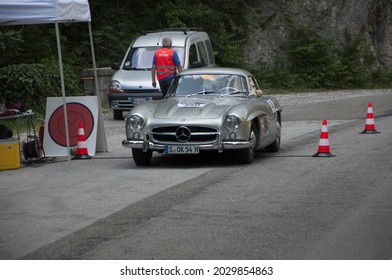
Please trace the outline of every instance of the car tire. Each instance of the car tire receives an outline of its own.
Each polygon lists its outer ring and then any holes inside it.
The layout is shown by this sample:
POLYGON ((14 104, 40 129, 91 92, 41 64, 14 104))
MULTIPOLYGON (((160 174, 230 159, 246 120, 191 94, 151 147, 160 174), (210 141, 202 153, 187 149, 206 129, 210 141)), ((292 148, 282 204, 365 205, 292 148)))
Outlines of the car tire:
POLYGON ((122 110, 113 110, 113 119, 118 120, 123 120, 123 114, 122 110))
POLYGON ((132 152, 134 161, 136 165, 141 166, 145 166, 150 164, 152 157, 152 151, 145 152, 141 149, 136 149, 132 148, 132 152))
POLYGON ((237 158, 239 163, 244 164, 249 164, 254 160, 255 154, 256 143, 258 142, 258 132, 255 124, 253 123, 252 122, 250 134, 249 138, 252 144, 251 147, 245 149, 241 149, 237 151, 237 158))
POLYGON ((277 125, 277 134, 274 142, 266 147, 265 149, 267 152, 271 152, 273 153, 278 152, 280 148, 281 136, 281 125, 278 118, 277 125))

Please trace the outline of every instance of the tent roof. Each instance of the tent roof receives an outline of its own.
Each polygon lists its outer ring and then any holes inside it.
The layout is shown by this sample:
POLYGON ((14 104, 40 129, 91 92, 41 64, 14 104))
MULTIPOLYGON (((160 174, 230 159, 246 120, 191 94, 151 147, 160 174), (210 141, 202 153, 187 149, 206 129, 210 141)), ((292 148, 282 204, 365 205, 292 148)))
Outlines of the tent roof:
POLYGON ((88 0, 0 0, 0 25, 17 25, 38 24, 73 21, 74 22, 90 22, 91 20, 90 10, 88 0))

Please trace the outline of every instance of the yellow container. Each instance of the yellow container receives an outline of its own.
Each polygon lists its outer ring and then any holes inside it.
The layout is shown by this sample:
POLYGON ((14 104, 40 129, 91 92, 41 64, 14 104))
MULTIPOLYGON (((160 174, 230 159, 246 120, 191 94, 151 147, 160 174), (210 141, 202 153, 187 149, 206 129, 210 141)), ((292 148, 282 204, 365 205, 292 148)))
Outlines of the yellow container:
POLYGON ((20 148, 18 140, 10 139, 6 139, 8 140, 0 140, 0 170, 17 169, 19 169, 21 165, 20 156, 20 148))

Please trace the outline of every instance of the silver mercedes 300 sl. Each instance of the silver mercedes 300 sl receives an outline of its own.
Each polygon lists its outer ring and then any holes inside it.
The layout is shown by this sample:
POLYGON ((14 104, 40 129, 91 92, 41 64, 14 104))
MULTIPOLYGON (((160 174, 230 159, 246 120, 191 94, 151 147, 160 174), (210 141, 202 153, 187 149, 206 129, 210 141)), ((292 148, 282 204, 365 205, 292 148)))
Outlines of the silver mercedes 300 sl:
POLYGON ((226 68, 197 68, 183 71, 176 76, 172 83, 165 99, 155 102, 154 101, 140 104, 134 107, 125 119, 126 127, 126 139, 122 143, 123 147, 132 148, 134 162, 138 165, 146 165, 150 164, 153 152, 156 151, 167 154, 196 154, 204 150, 216 150, 220 152, 227 150, 235 150, 239 163, 251 163, 254 158, 255 151, 264 149, 268 152, 276 152, 280 149, 281 129, 281 116, 282 108, 274 97, 264 95, 251 73, 242 69, 226 68))

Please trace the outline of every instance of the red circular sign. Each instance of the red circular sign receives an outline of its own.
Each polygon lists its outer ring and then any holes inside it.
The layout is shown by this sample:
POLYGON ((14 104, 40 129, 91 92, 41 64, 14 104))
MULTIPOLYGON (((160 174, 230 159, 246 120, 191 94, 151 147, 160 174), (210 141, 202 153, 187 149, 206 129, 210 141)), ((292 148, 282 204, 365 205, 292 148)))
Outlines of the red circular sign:
MULTIPOLYGON (((92 132, 94 125, 94 120, 92 112, 84 105, 80 103, 75 102, 71 102, 66 104, 67 110, 67 116, 70 147, 77 145, 77 138, 78 134, 79 122, 82 122, 83 127, 86 141, 92 132)), ((54 111, 49 120, 48 127, 48 131, 50 136, 55 143, 61 146, 65 147, 67 146, 66 137, 66 133, 64 115, 64 109, 62 104, 54 111)))

